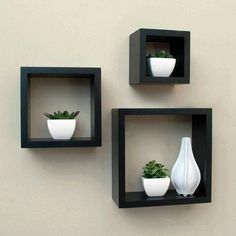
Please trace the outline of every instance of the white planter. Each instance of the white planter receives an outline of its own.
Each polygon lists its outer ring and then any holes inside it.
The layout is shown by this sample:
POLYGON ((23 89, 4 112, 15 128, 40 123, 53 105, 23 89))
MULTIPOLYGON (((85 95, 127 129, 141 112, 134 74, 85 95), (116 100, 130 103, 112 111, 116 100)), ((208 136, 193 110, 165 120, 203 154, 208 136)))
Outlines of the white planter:
POLYGON ((160 196, 164 196, 167 191, 169 187, 170 183, 170 179, 169 177, 161 178, 146 178, 142 177, 142 181, 145 192, 149 197, 160 196))
POLYGON ((76 120, 74 119, 58 119, 52 120, 48 119, 47 122, 48 129, 53 139, 60 140, 67 140, 71 139, 74 133, 76 125, 76 120))
POLYGON ((176 162, 175 163, 171 173, 171 180, 178 194, 184 195, 185 196, 194 194, 195 191, 200 183, 201 177, 200 171, 193 155, 191 144, 191 139, 188 137, 183 137, 179 155, 176 162))
POLYGON ((175 67, 176 61, 176 59, 174 58, 156 58, 152 57, 154 58, 150 58, 146 59, 148 60, 149 67, 152 74, 152 76, 157 77, 169 77, 173 71, 175 67))

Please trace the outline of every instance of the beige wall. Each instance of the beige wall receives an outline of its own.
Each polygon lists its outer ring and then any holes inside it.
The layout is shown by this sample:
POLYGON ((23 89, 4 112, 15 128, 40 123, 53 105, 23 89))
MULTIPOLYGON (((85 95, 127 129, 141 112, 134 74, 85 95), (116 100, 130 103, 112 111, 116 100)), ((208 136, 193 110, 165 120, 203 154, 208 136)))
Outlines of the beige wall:
MULTIPOLYGON (((1 117, 0 128, 1 132, 0 145, 0 236, 88 236, 116 236, 120 235, 133 236, 153 235, 176 236, 184 235, 193 236, 203 235, 218 236, 235 234, 236 210, 235 204, 236 194, 236 160, 235 156, 236 148, 236 109, 235 87, 236 29, 234 25, 236 18, 236 4, 234 0, 181 0, 177 1, 163 0, 131 0, 127 1, 103 0, 53 0, 49 1, 35 0, 0 0, 0 98, 1 117), (111 115, 110 111, 112 107, 213 107, 213 200, 211 204, 128 209, 118 209, 111 199, 111 115), (102 148, 42 149, 20 149, 19 98, 19 66, 102 66, 103 144, 102 148), (140 27, 187 30, 191 30, 191 84, 175 86, 147 86, 131 87, 128 83, 128 35, 140 27)), ((151 149, 149 156, 155 156, 159 149, 151 149)), ((142 124, 141 129, 147 127, 142 124)), ((137 185, 131 183, 132 187, 137 185)))

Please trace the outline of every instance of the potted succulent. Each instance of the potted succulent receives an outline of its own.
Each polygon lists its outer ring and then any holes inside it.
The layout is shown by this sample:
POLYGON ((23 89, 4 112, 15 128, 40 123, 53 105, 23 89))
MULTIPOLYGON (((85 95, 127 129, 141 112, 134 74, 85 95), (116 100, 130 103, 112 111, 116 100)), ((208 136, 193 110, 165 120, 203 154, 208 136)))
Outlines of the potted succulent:
POLYGON ((175 68, 176 60, 171 54, 164 50, 160 50, 162 51, 159 51, 155 54, 150 54, 147 56, 147 60, 152 76, 157 77, 169 77, 175 68))
POLYGON ((164 196, 167 191, 169 187, 170 183, 170 179, 168 176, 168 169, 164 168, 166 167, 160 163, 158 163, 154 160, 146 164, 143 168, 143 170, 142 181, 145 192, 149 197, 160 196, 164 196))
POLYGON ((57 112, 52 113, 54 114, 44 113, 44 115, 48 118, 47 123, 47 124, 49 132, 53 139, 60 140, 67 140, 71 139, 74 133, 76 125, 76 121, 75 118, 79 113, 81 111, 77 111, 70 113, 68 111, 64 111, 64 112, 59 111, 57 112))

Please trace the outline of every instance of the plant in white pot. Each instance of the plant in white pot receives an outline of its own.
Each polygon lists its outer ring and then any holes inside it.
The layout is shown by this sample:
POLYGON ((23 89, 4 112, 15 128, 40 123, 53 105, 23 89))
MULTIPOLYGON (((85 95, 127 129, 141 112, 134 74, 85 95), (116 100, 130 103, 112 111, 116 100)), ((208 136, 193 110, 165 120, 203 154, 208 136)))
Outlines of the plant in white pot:
POLYGON ((164 50, 160 50, 162 51, 159 51, 155 54, 149 54, 147 57, 147 61, 151 72, 153 77, 170 77, 170 76, 174 69, 175 68, 176 60, 171 54, 164 50))
POLYGON ((168 169, 164 168, 166 167, 160 163, 156 163, 155 159, 146 164, 143 168, 143 170, 142 181, 145 192, 149 197, 160 196, 161 196, 165 195, 169 187, 170 183, 170 179, 168 176, 168 169))
POLYGON ((47 124, 49 132, 53 139, 58 140, 70 140, 72 137, 74 133, 76 125, 76 121, 75 119, 79 113, 81 111, 77 111, 70 113, 67 112, 69 111, 65 111, 63 112, 59 111, 57 112, 52 113, 54 114, 44 113, 44 114, 47 118, 48 116, 47 124))

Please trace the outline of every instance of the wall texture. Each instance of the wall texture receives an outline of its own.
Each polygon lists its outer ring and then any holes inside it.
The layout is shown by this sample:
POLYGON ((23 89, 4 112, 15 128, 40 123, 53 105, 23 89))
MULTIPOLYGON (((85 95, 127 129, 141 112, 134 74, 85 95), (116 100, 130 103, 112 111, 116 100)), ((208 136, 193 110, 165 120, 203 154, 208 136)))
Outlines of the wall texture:
POLYGON ((236 19, 236 3, 232 0, 180 0, 176 1, 164 0, 131 0, 127 1, 103 0, 98 1, 86 0, 53 0, 49 1, 35 0, 0 0, 0 98, 1 117, 0 128, 1 132, 0 145, 0 236, 69 236, 103 236, 117 235, 133 236, 154 235, 175 236, 184 235, 193 236, 197 235, 218 236, 235 234, 236 208, 235 204, 236 192, 236 161, 235 157, 236 147, 235 143, 236 137, 236 100, 234 92, 235 88, 236 29, 233 25, 236 19), (111 107, 213 107, 213 200, 211 204, 157 207, 138 209, 118 209, 111 199, 111 112, 111 107), (103 144, 101 148, 44 149, 30 150, 20 148, 19 97, 19 66, 97 66, 102 67, 103 144), (145 86, 131 87, 128 83, 128 35, 140 27, 187 30, 191 30, 191 84, 175 86, 145 86))

